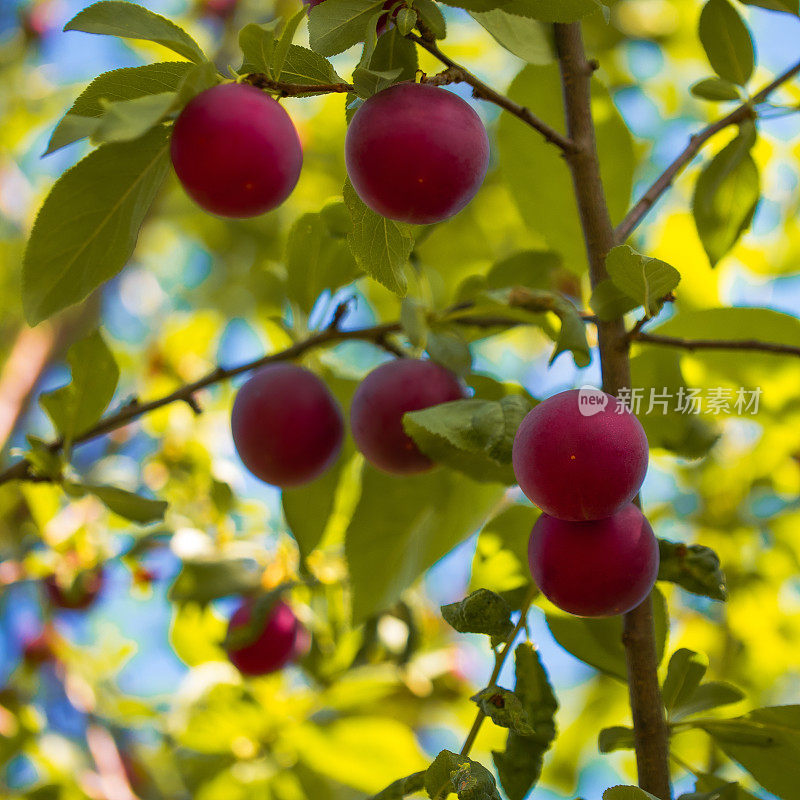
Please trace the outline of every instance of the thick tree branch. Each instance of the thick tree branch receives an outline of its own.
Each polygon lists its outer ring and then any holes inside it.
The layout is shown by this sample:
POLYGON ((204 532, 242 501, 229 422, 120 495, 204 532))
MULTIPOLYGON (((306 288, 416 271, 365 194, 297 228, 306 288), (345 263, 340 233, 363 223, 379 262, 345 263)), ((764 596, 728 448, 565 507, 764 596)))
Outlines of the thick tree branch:
MULTIPOLYGON (((200 410, 195 395, 203 389, 274 362, 295 360, 312 350, 347 341, 367 341, 398 355, 398 350, 387 338, 402 331, 401 322, 392 322, 361 329, 341 330, 338 326, 342 316, 337 310, 333 323, 327 328, 283 350, 232 368, 218 367, 199 380, 183 385, 166 395, 144 403, 135 399, 102 419, 94 426, 74 439, 72 445, 77 446, 121 428, 151 412, 173 403, 184 402, 196 412, 200 410)), ((496 314, 491 316, 457 316, 445 321, 477 328, 514 327, 525 323, 520 320, 496 314)), ((546 312, 552 310, 552 301, 545 294, 540 296, 520 289, 510 301, 510 306, 526 309, 533 312, 546 312)), ((39 480, 28 461, 22 458, 0 473, 0 485, 14 480, 39 480)), ((49 444, 50 451, 56 453, 62 451, 63 443, 60 439, 49 444)), ((581 315, 585 322, 594 322, 592 315, 581 315)), ((469 306, 460 306, 449 311, 460 311, 469 306)))
POLYGON ((748 118, 756 116, 755 106, 764 101, 778 88, 800 72, 800 61, 780 75, 749 99, 725 116, 709 125, 698 133, 691 137, 686 147, 645 192, 617 228, 615 232, 615 242, 619 244, 623 243, 649 212, 658 200, 669 188, 677 177, 692 161, 706 143, 715 135, 729 126, 741 123, 748 118))
POLYGON ((630 337, 630 341, 677 348, 691 351, 703 350, 745 351, 758 352, 767 354, 786 355, 800 357, 800 347, 760 341, 751 339, 741 340, 687 339, 638 331, 630 337))
POLYGON ((574 145, 570 140, 555 129, 533 114, 530 110, 498 92, 486 84, 464 67, 454 61, 439 48, 434 39, 410 33, 407 37, 429 52, 448 68, 450 81, 455 82, 459 80, 468 84, 473 88, 473 93, 476 98, 491 102, 518 118, 537 131, 549 142, 560 148, 563 152, 567 153, 574 150, 574 145))
MULTIPOLYGON (((555 24, 555 37, 562 77, 568 136, 577 148, 565 156, 571 173, 586 244, 592 287, 606 278, 605 257, 615 242, 601 177, 590 99, 591 77, 595 67, 586 57, 579 24, 555 24)), ((625 616, 623 643, 625 647, 639 781, 640 787, 663 800, 671 798, 669 766, 669 741, 658 679, 652 602, 649 598, 625 616)), ((628 344, 622 318, 607 322, 597 322, 604 390, 616 395, 621 388, 631 386, 628 344)))

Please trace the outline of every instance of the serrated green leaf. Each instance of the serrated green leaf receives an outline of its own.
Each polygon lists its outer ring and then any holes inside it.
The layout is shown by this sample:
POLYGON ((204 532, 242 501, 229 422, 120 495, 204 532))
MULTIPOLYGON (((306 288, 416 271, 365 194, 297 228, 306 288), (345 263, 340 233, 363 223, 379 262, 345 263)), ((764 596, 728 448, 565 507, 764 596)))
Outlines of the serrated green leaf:
POLYGON ((363 99, 366 99, 388 87, 397 81, 401 73, 401 68, 385 71, 378 71, 358 66, 353 73, 353 84, 357 95, 363 99))
POLYGON ((324 56, 335 55, 364 40, 372 21, 376 14, 382 11, 383 0, 326 0, 309 10, 309 42, 312 50, 324 56))
POLYGON ((750 227, 760 195, 760 179, 758 167, 750 152, 755 140, 755 129, 752 123, 742 126, 740 134, 711 160, 703 169, 697 181, 692 204, 696 227, 704 248, 713 267, 731 250, 745 231, 750 227))
POLYGON ((352 587, 354 621, 360 622, 392 605, 401 595, 427 568, 480 527, 503 491, 501 486, 476 483, 456 473, 442 469, 416 476, 402 478, 386 475, 367 465, 362 476, 362 494, 345 534, 345 549, 352 587))
POLYGON ((699 36, 712 67, 718 76, 735 84, 744 86, 750 78, 754 70, 755 54, 752 36, 747 26, 739 13, 729 0, 709 0, 701 13, 699 25, 699 36))
POLYGON ((505 600, 495 593, 486 589, 478 589, 463 600, 458 602, 442 606, 440 610, 445 621, 458 632, 483 634, 505 640, 514 628, 510 618, 511 610, 505 600))
POLYGON ((520 699, 529 723, 533 729, 533 735, 525 736, 511 730, 509 734, 504 752, 493 752, 493 758, 505 793, 510 800, 523 800, 537 782, 541 773, 544 755, 554 740, 556 732, 554 718, 558 705, 547 675, 536 650, 528 643, 521 643, 515 650, 515 668, 516 676, 515 693, 520 699))
POLYGON ((273 79, 272 67, 273 57, 276 45, 275 28, 275 22, 264 24, 249 23, 239 31, 238 42, 243 55, 243 61, 238 70, 239 74, 262 73, 273 79))
POLYGON ((109 102, 113 103, 145 96, 177 91, 182 81, 193 68, 191 62, 162 62, 143 66, 126 68, 106 72, 96 77, 79 96, 54 130, 44 155, 49 154, 73 142, 92 134, 97 124, 96 118, 102 117, 109 102))
POLYGON ((207 60, 200 47, 188 33, 168 19, 149 10, 138 4, 119 0, 101 0, 80 12, 65 25, 64 31, 80 31, 156 42, 197 63, 207 60))
POLYGON ((167 502, 148 498, 116 487, 84 484, 82 488, 98 498, 110 510, 121 517, 140 524, 146 524, 162 520, 168 506, 167 502))
POLYGON ((737 762, 755 778, 764 788, 785 800, 798 800, 800 796, 800 704, 756 709, 741 717, 729 720, 705 721, 696 725, 711 735, 715 742, 726 755, 737 762))
MULTIPOLYGON (((627 669, 625 653, 622 641, 623 621, 621 616, 602 619, 582 618, 560 613, 547 613, 546 618, 549 629, 560 645, 579 659, 601 671, 623 682, 627 682, 627 669)), ((663 594, 656 588, 653 593, 653 599, 657 656, 659 663, 663 657, 669 630, 669 620, 663 594)))
POLYGON ((252 559, 244 558, 221 560, 185 560, 179 573, 169 590, 168 594, 170 601, 177 603, 193 602, 204 606, 214 600, 224 597, 250 594, 260 587, 262 571, 252 559))
POLYGON ((401 36, 406 36, 411 32, 417 23, 418 18, 417 13, 413 8, 403 7, 398 10, 395 19, 395 24, 401 36))
POLYGON ((664 297, 675 289, 680 281, 680 273, 670 265, 660 260, 644 256, 627 245, 622 245, 612 249, 606 259, 606 269, 615 286, 644 308, 648 316, 655 316, 661 309, 664 297))
POLYGON ((532 18, 518 16, 500 7, 486 12, 471 11, 471 16, 492 35, 495 40, 508 51, 530 64, 549 64, 555 59, 554 46, 550 32, 544 24, 532 18))
POLYGON ((484 766, 466 757, 444 750, 438 755, 425 774, 424 786, 431 800, 439 800, 455 792, 460 800, 500 800, 500 796, 493 776, 484 766))
POLYGON ((282 78, 285 61, 300 22, 306 17, 306 7, 301 7, 286 23, 277 42, 273 53, 272 66, 272 73, 277 81, 282 78))
POLYGON ((403 424, 406 431, 425 454, 433 460, 458 470, 481 482, 497 482, 509 485, 515 481, 511 467, 511 447, 516 430, 530 407, 530 403, 522 396, 510 396, 497 401, 471 399, 450 402, 404 415, 403 424))
POLYGON ((133 251, 141 224, 169 168, 169 132, 161 126, 132 142, 106 144, 93 152, 61 176, 47 197, 37 217, 26 249, 23 266, 23 301, 28 322, 34 325, 62 309, 82 300, 124 266, 133 251))
POLYGON ((672 582, 693 593, 722 601, 727 599, 725 580, 717 554, 709 548, 701 545, 688 545, 681 543, 675 543, 659 538, 660 562, 658 580, 672 582))
POLYGON ((667 674, 662 687, 662 698, 666 709, 668 713, 687 702, 698 688, 708 668, 708 658, 703 654, 695 652, 686 648, 682 648, 674 652, 668 664, 667 674))
POLYGON ((733 101, 741 99, 741 93, 738 87, 733 83, 717 77, 702 79, 691 86, 690 90, 693 95, 700 98, 713 101, 733 101))
POLYGON ((670 721, 675 722, 682 720, 692 715, 704 712, 722 706, 738 703, 746 697, 741 690, 729 683, 716 681, 709 681, 700 685, 681 705, 674 708, 670 715, 670 721))
POLYGON ((413 246, 414 239, 412 226, 387 219, 373 212, 361 201, 349 181, 344 186, 343 195, 350 212, 353 223, 353 229, 347 239, 358 266, 369 275, 400 296, 405 296, 407 285, 404 269, 413 246))
POLYGON ((521 736, 533 736, 535 732, 529 721, 528 717, 522 702, 512 691, 496 686, 491 686, 482 690, 471 698, 485 715, 490 718, 495 725, 506 728, 521 736))
POLYGON ((286 259, 288 298, 308 315, 322 292, 327 289, 334 290, 353 281, 359 274, 354 258, 344 238, 331 235, 328 226, 319 214, 305 214, 294 223, 288 237, 286 259))
POLYGON ((71 372, 71 381, 65 386, 40 396, 40 403, 51 419, 58 433, 69 446, 76 436, 91 428, 100 418, 112 399, 119 379, 119 369, 112 354, 99 331, 95 331, 87 337, 77 342, 70 347, 67 357, 71 372))
MULTIPOLYGON (((312 86, 316 85, 342 82, 341 78, 328 60, 308 48, 292 44, 288 50, 283 65, 281 77, 284 82, 312 86)), ((311 87, 308 94, 314 93, 311 87)))
POLYGON ((92 143, 124 142, 138 138, 163 121, 175 107, 178 96, 176 92, 168 92, 112 103, 108 105, 103 115, 99 120, 91 135, 92 143))
POLYGON ((436 39, 444 39, 446 36, 446 21, 438 5, 432 0, 415 0, 414 5, 427 29, 431 32, 436 39))
POLYGON ((598 737, 598 748, 599 752, 605 754, 621 750, 631 750, 635 748, 634 732, 632 728, 625 726, 614 726, 600 730, 598 737))

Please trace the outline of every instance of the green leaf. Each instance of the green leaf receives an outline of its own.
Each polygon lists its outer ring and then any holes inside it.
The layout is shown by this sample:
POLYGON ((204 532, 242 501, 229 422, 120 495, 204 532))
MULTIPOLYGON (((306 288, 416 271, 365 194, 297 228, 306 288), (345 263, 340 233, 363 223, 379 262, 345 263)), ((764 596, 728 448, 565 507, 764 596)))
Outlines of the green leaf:
POLYGON ((466 474, 476 480, 502 483, 509 485, 515 483, 511 466, 511 449, 516 431, 525 415, 530 409, 530 404, 522 395, 512 395, 497 401, 470 399, 450 402, 403 415, 403 427, 423 452, 436 462, 445 464, 466 474))
POLYGON ((750 78, 754 70, 755 54, 752 36, 742 17, 728 0, 709 0, 701 13, 699 25, 699 35, 711 65, 719 77, 738 85, 744 86, 750 78))
POLYGON ((214 600, 224 597, 249 594, 257 590, 261 585, 262 571, 252 559, 243 558, 220 560, 215 559, 184 561, 179 574, 170 588, 168 595, 171 602, 180 603, 193 602, 204 606, 214 600))
POLYGON ((26 249, 23 266, 23 301, 28 322, 34 325, 62 309, 82 300, 124 266, 133 251, 141 224, 169 168, 169 132, 160 126, 136 141, 103 145, 61 176, 48 195, 37 217, 26 249))
POLYGON ((431 328, 428 333, 426 343, 426 348, 432 360, 438 363, 463 378, 471 371, 472 363, 472 356, 467 342, 459 330, 454 326, 448 327, 440 325, 431 328))
POLYGON ((523 800, 537 782, 541 773, 544 755, 556 737, 554 718, 558 705, 547 675, 536 650, 528 643, 521 643, 515 650, 516 681, 515 694, 520 699, 528 721, 533 730, 532 735, 523 735, 513 730, 509 733, 505 750, 501 752, 493 751, 493 758, 505 793, 510 800, 523 800))
POLYGON ((600 730, 598 737, 598 748, 599 752, 605 754, 621 750, 633 750, 635 746, 634 733, 632 728, 625 726, 614 726, 600 730))
POLYGON ((692 715, 739 702, 746 697, 740 689, 726 682, 710 681, 700 685, 689 698, 684 701, 680 706, 675 707, 670 715, 670 721, 675 722, 682 720, 692 715))
POLYGON ((483 12, 472 11, 471 16, 487 30, 500 45, 513 54, 530 64, 550 64, 555 58, 554 47, 550 33, 543 23, 536 20, 509 13, 502 8, 498 8, 483 12))
POLYGON ((305 214, 296 221, 291 230, 287 241, 286 266, 288 277, 288 298, 307 314, 311 311, 320 294, 327 289, 334 290, 353 281, 359 274, 354 258, 344 238, 332 235, 328 226, 320 214, 305 214))
MULTIPOLYGON (((500 172, 526 224, 544 246, 560 254, 566 267, 575 274, 585 273, 587 269, 582 233, 568 167, 559 150, 532 132, 528 126, 512 115, 505 114, 500 117, 498 132, 498 149, 500 172)), ((603 180, 613 221, 620 221, 629 207, 635 161, 631 136, 605 88, 596 77, 592 82, 592 106, 597 124, 597 138, 603 180)), ((515 78, 507 93, 513 100, 535 111, 538 116, 558 130, 564 130, 563 98, 559 68, 555 65, 528 65, 515 78)))
POLYGON ((353 615, 356 622, 360 622, 392 605, 425 570, 480 527, 503 492, 503 488, 496 485, 478 484, 456 473, 441 469, 421 475, 401 478, 384 474, 367 465, 363 473, 361 497, 346 532, 345 548, 353 594, 353 615))
POLYGON ((609 278, 599 283, 592 292, 590 300, 590 306, 600 320, 607 321, 613 320, 623 316, 638 307, 638 302, 624 292, 609 278))
POLYGON ((382 10, 384 0, 325 0, 309 10, 309 41, 311 49, 324 56, 335 55, 364 40, 374 16, 382 10))
POLYGON ((422 20, 426 26, 437 40, 446 38, 446 21, 437 3, 432 0, 415 0, 414 5, 422 20))
POLYGON ((739 0, 746 5, 756 6, 770 10, 780 11, 795 14, 800 14, 800 3, 796 0, 739 0))
MULTIPOLYGON (((361 201, 349 181, 344 185, 343 195, 350 212, 353 223, 353 231, 346 237, 359 267, 390 290, 401 296, 405 296, 407 285, 404 269, 414 243, 413 228, 409 225, 392 221, 373 212, 361 201)), ((326 4, 322 3, 313 10, 326 4)), ((327 4, 335 0, 326 0, 327 4)))
POLYGON ((369 800, 400 800, 408 795, 422 792, 424 788, 425 771, 421 771, 395 781, 380 792, 372 796, 369 800))
POLYGON ((693 95, 700 98, 713 101, 735 101, 741 99, 741 93, 738 87, 733 83, 717 77, 714 77, 701 80, 692 85, 690 90, 693 95))
POLYGON ((441 606, 441 613, 446 622, 458 632, 484 634, 504 641, 511 633, 514 627, 510 618, 511 610, 505 600, 495 593, 486 589, 479 589, 461 601, 447 605, 441 606))
POLYGON ((597 0, 511 0, 511 2, 502 5, 505 12, 531 18, 547 23, 559 22, 564 23, 576 22, 603 7, 597 0))
POLYGON ((603 794, 603 800, 659 800, 655 796, 635 786, 620 785, 607 789, 603 794))
POLYGON ((272 64, 272 70, 275 80, 281 80, 285 61, 300 22, 306 17, 306 9, 303 5, 286 23, 274 50, 272 64))
POLYGON ((750 227, 760 195, 760 180, 758 168, 750 152, 755 140, 755 129, 752 123, 742 126, 740 134, 706 165, 698 178, 693 198, 693 211, 697 230, 712 267, 733 248, 743 233, 750 227))
MULTIPOLYGON (((627 683, 627 668, 624 648, 622 642, 623 618, 619 616, 598 619, 577 617, 561 613, 547 613, 546 618, 549 629, 560 645, 582 661, 609 675, 627 683)), ((652 594, 655 623, 657 656, 659 663, 663 657, 669 630, 669 619, 663 594, 656 588, 652 594)))
POLYGON ((738 763, 746 770, 767 790, 785 800, 798 800, 800 796, 800 704, 757 709, 741 717, 730 720, 705 721, 696 725, 711 735, 715 742, 726 755, 738 763))
POLYGON ((418 16, 416 10, 406 7, 399 9, 396 15, 395 22, 398 31, 401 36, 406 36, 412 32, 418 21, 418 16))
MULTIPOLYGON (((281 75, 281 79, 288 83, 307 85, 311 87, 316 85, 342 82, 342 79, 328 60, 311 50, 307 48, 292 44, 289 48, 284 61, 281 75)), ((309 90, 308 95, 314 94, 313 89, 309 90)))
POLYGON ((366 99, 395 83, 398 82, 401 72, 400 68, 387 71, 378 71, 358 66, 353 74, 353 84, 356 93, 361 99, 366 99))
POLYGON ((80 31, 155 42, 164 46, 192 61, 199 63, 207 60, 199 45, 181 28, 166 18, 151 11, 138 4, 116 0, 101 0, 78 13, 75 17, 66 24, 64 31, 80 31))
POLYGON ((515 505, 508 508, 488 522, 480 533, 472 566, 470 588, 485 587, 503 595, 516 610, 531 581, 528 559, 528 544, 532 528, 539 515, 538 510, 526 505, 515 505))
POLYGON ((697 778, 694 793, 681 795, 677 800, 760 800, 756 796, 747 791, 738 784, 729 782, 716 776, 708 775, 702 775, 697 778))
POLYGON ((81 487, 95 496, 114 513, 133 522, 141 524, 146 524, 162 520, 169 504, 165 501, 155 500, 111 486, 84 485, 81 487))
POLYGON ((402 301, 400 319, 404 333, 413 347, 417 348, 424 349, 427 340, 428 330, 428 326, 427 311, 424 305, 412 298, 407 297, 402 301))
POLYGON ((243 61, 238 70, 239 74, 263 73, 273 79, 272 64, 276 44, 275 31, 275 23, 260 24, 250 23, 240 30, 238 38, 239 47, 243 54, 243 61))
POLYGON ((440 0, 446 5, 453 7, 464 9, 470 12, 484 12, 501 7, 507 4, 510 0, 440 0))
POLYGON ((460 800, 500 800, 500 796, 493 776, 484 766, 466 757, 444 750, 439 753, 425 774, 424 786, 431 800, 437 800, 455 792, 460 800))
POLYGON ((93 80, 79 96, 53 132, 44 155, 49 154, 73 142, 92 134, 97 124, 95 118, 103 117, 108 104, 168 92, 176 92, 186 76, 193 68, 190 62, 161 62, 142 66, 119 69, 103 73, 93 80))
POLYGON ((178 97, 177 92, 167 92, 123 101, 115 102, 108 105, 104 114, 98 121, 91 135, 92 143, 123 142, 139 138, 164 120, 167 115, 175 108, 178 97))
POLYGON ((668 665, 667 673, 662 688, 662 698, 666 709, 668 713, 677 707, 684 705, 692 696, 699 686, 708 668, 708 659, 705 655, 685 648, 681 648, 673 653, 668 665))
POLYGON ((693 593, 713 599, 723 601, 727 599, 726 583, 717 554, 710 548, 700 545, 688 545, 681 543, 675 543, 659 538, 660 562, 658 580, 672 582, 693 593))
POLYGON ((69 446, 76 436, 91 428, 100 418, 112 399, 119 379, 119 370, 112 353, 108 348, 99 331, 95 331, 87 337, 77 342, 70 347, 67 357, 71 372, 71 381, 67 385, 40 396, 40 403, 51 419, 58 433, 69 446))
POLYGON ((491 686, 482 690, 471 698, 485 715, 489 717, 495 725, 506 728, 521 736, 533 736, 536 732, 531 725, 522 702, 514 692, 497 686, 491 686))
POLYGON ((615 286, 643 307, 650 317, 658 314, 663 304, 663 298, 674 290, 680 281, 680 273, 670 265, 657 259, 644 256, 627 245, 622 245, 610 250, 606 260, 606 268, 615 286))

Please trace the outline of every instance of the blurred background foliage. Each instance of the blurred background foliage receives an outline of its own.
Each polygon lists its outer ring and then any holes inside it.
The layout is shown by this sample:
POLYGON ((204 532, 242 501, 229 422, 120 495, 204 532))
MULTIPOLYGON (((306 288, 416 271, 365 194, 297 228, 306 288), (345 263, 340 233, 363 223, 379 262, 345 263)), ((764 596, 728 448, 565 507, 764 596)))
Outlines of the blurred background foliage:
MULTIPOLYGON (((366 472, 373 500, 353 515, 363 488, 359 463, 349 446, 327 485, 285 497, 249 476, 232 451, 228 417, 236 382, 200 393, 201 415, 184 404, 171 405, 136 424, 74 450, 73 466, 84 481, 117 485, 170 503, 163 525, 138 527, 106 510, 94 496, 72 501, 47 483, 0 486, 0 795, 11 798, 128 798, 113 782, 118 752, 130 787, 142 798, 333 800, 362 796, 426 765, 443 748, 457 750, 475 712, 469 698, 486 680, 493 658, 484 643, 449 630, 437 610, 477 586, 518 591, 529 581, 523 554, 535 511, 499 484, 477 484, 445 468, 419 479, 388 479, 366 472), (218 597, 226 586, 272 588, 299 578, 290 600, 314 639, 303 664, 267 678, 243 681, 220 649, 232 600, 218 597), (38 579, 54 571, 68 574, 103 563, 102 595, 87 612, 53 611, 38 579), (408 504, 440 511, 423 547, 400 537, 408 504), (38 664, 31 643, 45 630, 58 658, 38 664), (466 503, 474 515, 467 540, 447 526, 466 503), (392 577, 404 571, 417 580, 409 591, 392 577)), ((67 381, 66 347, 100 323, 122 373, 114 403, 157 396, 214 368, 254 359, 326 324, 338 302, 354 296, 346 327, 399 318, 400 300, 367 277, 327 292, 287 269, 286 236, 297 219, 341 198, 345 117, 341 96, 285 100, 303 141, 305 160, 299 187, 281 209, 250 221, 217 220, 194 207, 170 176, 127 268, 86 303, 30 330, 23 324, 19 286, 22 249, 37 209, 55 177, 89 149, 81 142, 40 160, 53 126, 87 82, 101 71, 165 58, 159 47, 60 30, 86 4, 79 0, 3 0, 0 4, 0 321, 0 441, 8 461, 29 432, 48 439, 53 432, 34 398, 67 381)), ((742 687, 747 699, 725 712, 792 702, 800 684, 800 504, 800 360, 765 355, 680 352, 639 345, 633 355, 639 385, 713 387, 763 388, 759 414, 651 420, 652 465, 643 491, 644 506, 661 538, 713 547, 725 568, 729 597, 725 604, 661 583, 670 611, 668 654, 683 646, 708 654, 710 677, 742 687)), ((555 151, 489 104, 476 103, 493 139, 493 163, 485 186, 464 212, 420 236, 408 269, 409 294, 422 304, 442 310, 499 274, 507 281, 564 291, 587 308, 589 289, 566 170, 555 151)), ((674 335, 723 338, 751 325, 753 338, 771 338, 784 319, 703 315, 718 306, 765 307, 796 317, 800 292, 797 166, 800 116, 777 107, 765 113, 755 151, 763 193, 751 232, 712 270, 691 219, 690 198, 698 170, 733 134, 720 134, 636 235, 638 249, 673 264, 683 276, 675 301, 661 312, 674 335)), ((597 102, 612 209, 619 221, 634 187, 646 186, 721 106, 691 96, 689 85, 712 74, 696 35, 698 0, 618 0, 585 20, 587 42, 610 96, 597 102)), ((559 699, 558 736, 534 796, 596 798, 604 786, 634 782, 633 756, 627 751, 599 756, 596 736, 602 727, 630 724, 625 685, 557 644, 538 598, 527 622, 559 699)), ((600 379, 591 326, 592 363, 580 370, 567 353, 548 366, 552 345, 544 329, 526 327, 472 341, 473 385, 482 397, 525 388, 535 398, 600 379)), ((490 83, 554 118, 555 66, 543 62, 524 66, 463 11, 448 7, 446 52, 490 83)), ((241 0, 233 14, 216 13, 212 1, 150 0, 141 3, 184 24, 224 71, 240 62, 235 37, 242 25, 294 14, 294 1, 241 0)), ((760 55, 753 84, 759 86, 798 57, 800 19, 754 7, 745 9, 760 55)), ((305 362, 325 376, 345 407, 359 377, 388 356, 368 343, 347 343, 309 355, 305 362)), ((764 795, 698 731, 675 737, 677 788, 691 790, 691 769, 720 773, 764 795)), ((485 724, 472 755, 483 760, 504 743, 505 731, 485 724)), ((797 106, 800 87, 783 89, 774 102, 797 106)), ((350 50, 333 61, 348 76, 358 58, 350 50)), ((419 66, 434 74, 440 67, 423 52, 419 66)), ((548 62, 546 45, 532 60, 548 62)), ((509 665, 499 683, 513 683, 509 665)))

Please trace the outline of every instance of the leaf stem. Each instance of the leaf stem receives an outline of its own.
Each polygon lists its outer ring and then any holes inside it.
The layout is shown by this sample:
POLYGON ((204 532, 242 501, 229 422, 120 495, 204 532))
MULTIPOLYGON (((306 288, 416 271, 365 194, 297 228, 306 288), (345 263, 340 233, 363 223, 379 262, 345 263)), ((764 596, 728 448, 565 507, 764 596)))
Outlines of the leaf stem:
MULTIPOLYGON (((496 684, 505 662, 518 635, 526 624, 528 611, 537 592, 536 587, 532 587, 520 611, 519 620, 505 642, 502 649, 495 655, 495 664, 487 685, 492 687, 496 684)), ((460 751, 460 755, 467 757, 472 749, 482 725, 486 717, 485 713, 479 708, 471 728, 460 751)))

